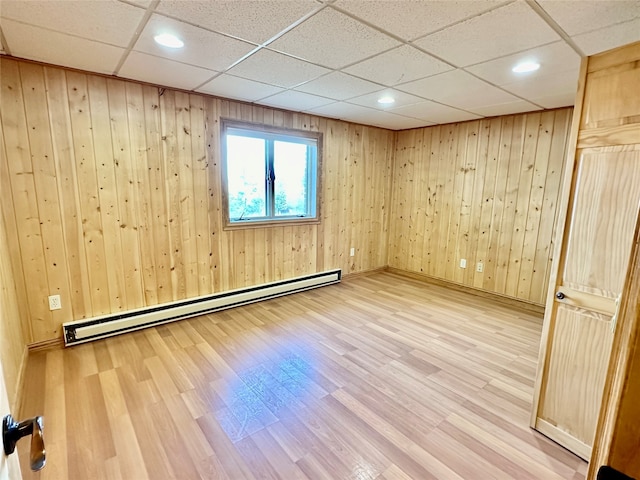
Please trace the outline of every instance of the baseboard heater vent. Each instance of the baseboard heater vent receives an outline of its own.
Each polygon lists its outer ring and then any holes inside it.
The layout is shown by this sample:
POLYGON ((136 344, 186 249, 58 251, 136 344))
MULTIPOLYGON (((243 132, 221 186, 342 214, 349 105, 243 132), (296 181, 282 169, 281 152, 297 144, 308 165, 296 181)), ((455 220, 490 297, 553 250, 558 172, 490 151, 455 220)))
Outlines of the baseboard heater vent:
POLYGON ((128 311, 123 313, 113 314, 77 321, 63 323, 65 346, 78 344, 191 317, 210 313, 255 302, 337 283, 341 281, 341 269, 324 272, 225 292, 128 311))

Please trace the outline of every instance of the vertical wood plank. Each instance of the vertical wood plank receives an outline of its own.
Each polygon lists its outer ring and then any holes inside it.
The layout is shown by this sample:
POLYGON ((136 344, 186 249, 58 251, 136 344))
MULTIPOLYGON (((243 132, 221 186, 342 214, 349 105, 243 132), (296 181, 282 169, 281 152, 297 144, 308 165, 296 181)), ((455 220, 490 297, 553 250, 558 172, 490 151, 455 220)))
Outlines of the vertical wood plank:
POLYGON ((153 87, 143 87, 143 99, 145 134, 147 149, 146 153, 149 188, 151 196, 151 220, 154 248, 153 252, 154 256, 153 260, 157 287, 157 295, 159 303, 165 303, 173 299, 172 287, 170 242, 169 237, 169 213, 167 204, 166 177, 166 168, 163 145, 160 106, 160 100, 157 89, 153 87))
POLYGON ((425 198, 427 206, 424 213, 425 217, 425 229, 422 250, 422 258, 420 264, 420 272, 429 274, 432 270, 432 263, 439 254, 433 248, 433 242, 436 237, 435 227, 438 214, 436 203, 436 198, 438 189, 437 182, 437 176, 438 168, 436 153, 439 149, 438 146, 439 138, 437 129, 425 129, 425 138, 428 139, 428 149, 421 160, 429 165, 428 174, 426 179, 425 198))
MULTIPOLYGON (((178 176, 178 206, 177 211, 179 220, 180 240, 185 281, 185 294, 186 298, 198 296, 198 288, 197 241, 195 222, 195 206, 193 176, 194 162, 191 149, 192 141, 192 132, 189 95, 181 92, 176 92, 175 100, 176 130, 175 128, 177 157, 176 161, 178 176)), ((202 122, 202 116, 198 121, 202 122)))
POLYGON ((170 271, 172 300, 186 298, 186 275, 183 257, 181 219, 180 186, 180 154, 178 144, 175 92, 165 90, 160 99, 162 146, 164 165, 164 176, 168 223, 170 271))
POLYGON ((110 123, 109 103, 106 79, 101 77, 88 76, 88 91, 95 162, 99 192, 99 209, 102 221, 102 225, 107 268, 108 287, 111 311, 125 310, 127 299, 123 264, 124 260, 120 232, 120 213, 118 207, 118 194, 115 173, 115 164, 110 123))
POLYGON ((491 241, 494 233, 493 222, 493 212, 495 200, 495 196, 502 124, 501 120, 497 118, 489 121, 489 144, 481 197, 482 205, 479 223, 478 236, 479 236, 476 257, 476 261, 483 262, 483 272, 475 272, 473 287, 483 288, 485 275, 489 267, 488 261, 490 252, 491 241))
POLYGON ((109 115, 112 135, 113 161, 116 185, 118 210, 118 217, 117 221, 119 229, 122 255, 126 261, 122 267, 124 278, 124 288, 126 292, 126 303, 124 308, 139 308, 144 305, 144 301, 140 247, 139 243, 138 222, 136 207, 137 193, 133 168, 131 146, 132 142, 129 133, 128 106, 124 82, 110 79, 107 83, 107 87, 109 102, 109 115))
POLYGON ((210 224, 210 239, 212 279, 212 292, 228 289, 227 279, 229 275, 224 275, 223 270, 227 262, 222 262, 222 247, 228 235, 222 229, 222 213, 220 159, 215 153, 221 151, 218 114, 219 100, 205 99, 205 123, 207 166, 206 164, 208 207, 208 220, 210 224))
POLYGON ((55 159, 61 217, 64 241, 67 255, 67 270, 70 286, 70 303, 72 310, 72 318, 85 318, 93 315, 87 259, 83 239, 83 231, 80 194, 77 181, 78 175, 75 163, 75 155, 71 122, 70 101, 67 91, 67 79, 64 71, 51 68, 44 69, 54 159, 55 159))
POLYGON ((526 121, 525 116, 515 116, 508 158, 508 169, 505 173, 506 177, 506 184, 504 194, 504 207, 502 211, 501 226, 500 226, 495 274, 495 292, 502 293, 507 293, 507 280, 509 265, 511 261, 511 242, 514 232, 514 227, 517 211, 516 207, 518 192, 518 185, 522 162, 524 137, 526 121))
POLYGON ((553 128, 555 117, 555 112, 545 112, 541 115, 537 135, 538 139, 533 166, 533 172, 531 189, 528 201, 528 211, 523 240, 519 277, 517 284, 518 291, 516 296, 530 298, 531 283, 534 271, 534 265, 541 213, 547 175, 547 168, 549 163, 550 151, 553 135, 553 128))
POLYGON ((71 126, 75 158, 76 180, 80 202, 80 210, 84 248, 87 265, 92 308, 91 315, 97 315, 110 313, 109 289, 107 273, 107 262, 105 251, 98 183, 91 122, 87 76, 73 72, 66 72, 67 89, 70 105, 71 126))
POLYGON ((477 262, 483 262, 482 254, 479 252, 478 245, 481 234, 481 214, 484 207, 483 196, 483 191, 486 173, 490 142, 490 120, 486 119, 480 122, 477 129, 478 141, 477 160, 474 167, 475 171, 474 178, 473 191, 471 199, 471 207, 469 233, 468 248, 468 256, 473 260, 465 272, 463 283, 467 285, 474 285, 476 281, 476 275, 484 272, 477 272, 477 262))
MULTIPOLYGON (((558 214, 560 189, 561 189, 561 173, 564 168, 564 153, 566 149, 572 116, 570 110, 560 110, 555 112, 554 134, 552 138, 551 152, 547 169, 544 198, 541 209, 541 219, 555 218, 558 214)), ((546 221, 542 222, 538 234, 534 264, 532 283, 530 290, 530 298, 543 304, 547 291, 554 247, 553 243, 555 222, 546 221)))
POLYGON ((2 169, 10 174, 11 191, 3 191, 2 196, 10 193, 13 198, 19 245, 14 251, 20 251, 22 268, 26 282, 32 337, 36 339, 46 338, 51 334, 50 329, 52 321, 46 300, 46 295, 49 290, 46 263, 44 259, 33 165, 32 165, 24 106, 23 92, 18 62, 3 60, 0 80, 2 88, 0 98, 0 114, 2 118, 3 135, 6 154, 4 158, 5 167, 2 169))
POLYGON ((205 114, 204 96, 196 95, 190 95, 191 150, 193 162, 194 226, 195 224, 198 289, 198 295, 204 295, 212 292, 212 262, 213 250, 211 245, 209 201, 208 194, 208 173, 209 163, 207 157, 206 143, 207 139, 206 124, 209 120, 205 114))
POLYGON ((518 285, 523 258, 523 246, 528 215, 532 200, 531 195, 532 183, 535 167, 536 154, 540 137, 540 113, 533 113, 526 116, 524 128, 524 137, 520 167, 518 171, 519 177, 517 188, 517 198, 515 203, 513 231, 509 248, 511 258, 508 262, 505 293, 513 297, 517 296, 518 285))
POLYGON ((512 116, 506 118, 500 131, 500 147, 498 155, 498 162, 496 179, 494 193, 494 201, 492 213, 492 230, 490 238, 489 251, 485 267, 485 274, 483 286, 486 290, 497 292, 499 291, 496 285, 496 280, 499 271, 498 258, 500 252, 499 243, 502 230, 502 219, 505 206, 506 187, 510 161, 510 151, 514 128, 514 122, 515 118, 512 116))
POLYGON ((50 129, 43 66, 31 64, 20 64, 20 73, 23 85, 24 103, 34 179, 40 224, 41 237, 43 249, 39 253, 45 260, 48 290, 40 293, 44 299, 49 295, 60 294, 63 308, 51 313, 51 323, 48 327, 45 338, 56 337, 61 333, 60 323, 71 320, 73 316, 67 270, 67 257, 63 235, 56 168, 50 129))
POLYGON ((462 177, 462 189, 459 195, 459 230, 456 236, 457 245, 456 248, 456 259, 467 259, 467 269, 457 268, 455 278, 457 283, 465 283, 466 272, 475 271, 474 255, 470 255, 470 247, 472 223, 475 219, 471 218, 473 206, 473 192, 478 160, 478 142, 479 144, 478 131, 481 122, 467 122, 466 127, 465 136, 466 140, 462 158, 460 170, 457 174, 462 177))
POLYGON ((135 194, 132 199, 136 213, 136 223, 135 223, 140 260, 139 264, 144 304, 159 304, 158 295, 159 288, 155 262, 156 250, 153 232, 152 189, 150 179, 150 165, 148 161, 149 148, 146 141, 144 101, 143 87, 137 84, 125 83, 128 123, 132 162, 131 173, 135 194))

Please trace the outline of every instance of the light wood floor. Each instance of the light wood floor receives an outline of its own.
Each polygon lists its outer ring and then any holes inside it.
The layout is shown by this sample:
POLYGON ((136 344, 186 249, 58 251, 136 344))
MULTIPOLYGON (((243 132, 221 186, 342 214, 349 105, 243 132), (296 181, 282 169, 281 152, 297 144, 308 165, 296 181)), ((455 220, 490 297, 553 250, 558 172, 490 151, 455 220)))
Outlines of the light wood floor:
POLYGON ((538 316, 495 304, 491 301, 386 273, 346 280, 341 284, 70 348, 31 355, 28 365, 22 417, 44 413, 48 464, 39 476, 27 473, 28 440, 19 443, 25 478, 62 479, 349 479, 440 479, 583 479, 587 464, 528 427, 528 422, 541 326, 538 316))

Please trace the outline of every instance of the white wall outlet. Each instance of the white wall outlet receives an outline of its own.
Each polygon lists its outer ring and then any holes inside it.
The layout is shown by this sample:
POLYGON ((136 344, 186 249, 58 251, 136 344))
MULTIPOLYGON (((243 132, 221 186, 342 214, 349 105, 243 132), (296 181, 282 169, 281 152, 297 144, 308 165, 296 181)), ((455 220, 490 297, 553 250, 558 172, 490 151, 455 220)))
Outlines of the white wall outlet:
POLYGON ((61 303, 61 299, 60 295, 52 295, 48 297, 49 303, 49 307, 51 311, 56 310, 58 310, 62 308, 61 303))
POLYGON ((467 263, 466 259, 461 259, 460 262, 460 268, 466 268, 467 264, 467 263))
POLYGON ((350 255, 351 257, 355 256, 355 249, 356 248, 352 247, 350 249, 350 255))
POLYGON ((482 273, 484 269, 484 266, 482 262, 478 262, 476 267, 476 271, 482 273))

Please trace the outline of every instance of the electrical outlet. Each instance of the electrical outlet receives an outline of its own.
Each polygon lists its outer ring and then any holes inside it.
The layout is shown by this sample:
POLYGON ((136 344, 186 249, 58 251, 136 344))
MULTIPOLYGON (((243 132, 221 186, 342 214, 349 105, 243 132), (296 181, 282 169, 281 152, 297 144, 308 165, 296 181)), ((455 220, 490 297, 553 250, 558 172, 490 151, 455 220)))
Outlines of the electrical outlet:
POLYGON ((49 303, 49 307, 51 311, 61 309, 61 299, 60 295, 52 295, 48 297, 49 303))
POLYGON ((351 257, 355 256, 355 249, 356 248, 352 247, 350 249, 350 255, 351 257))
POLYGON ((467 263, 466 259, 461 259, 460 262, 460 268, 466 268, 467 264, 467 263))
POLYGON ((477 263, 476 271, 480 273, 482 273, 484 268, 482 261, 477 263))

